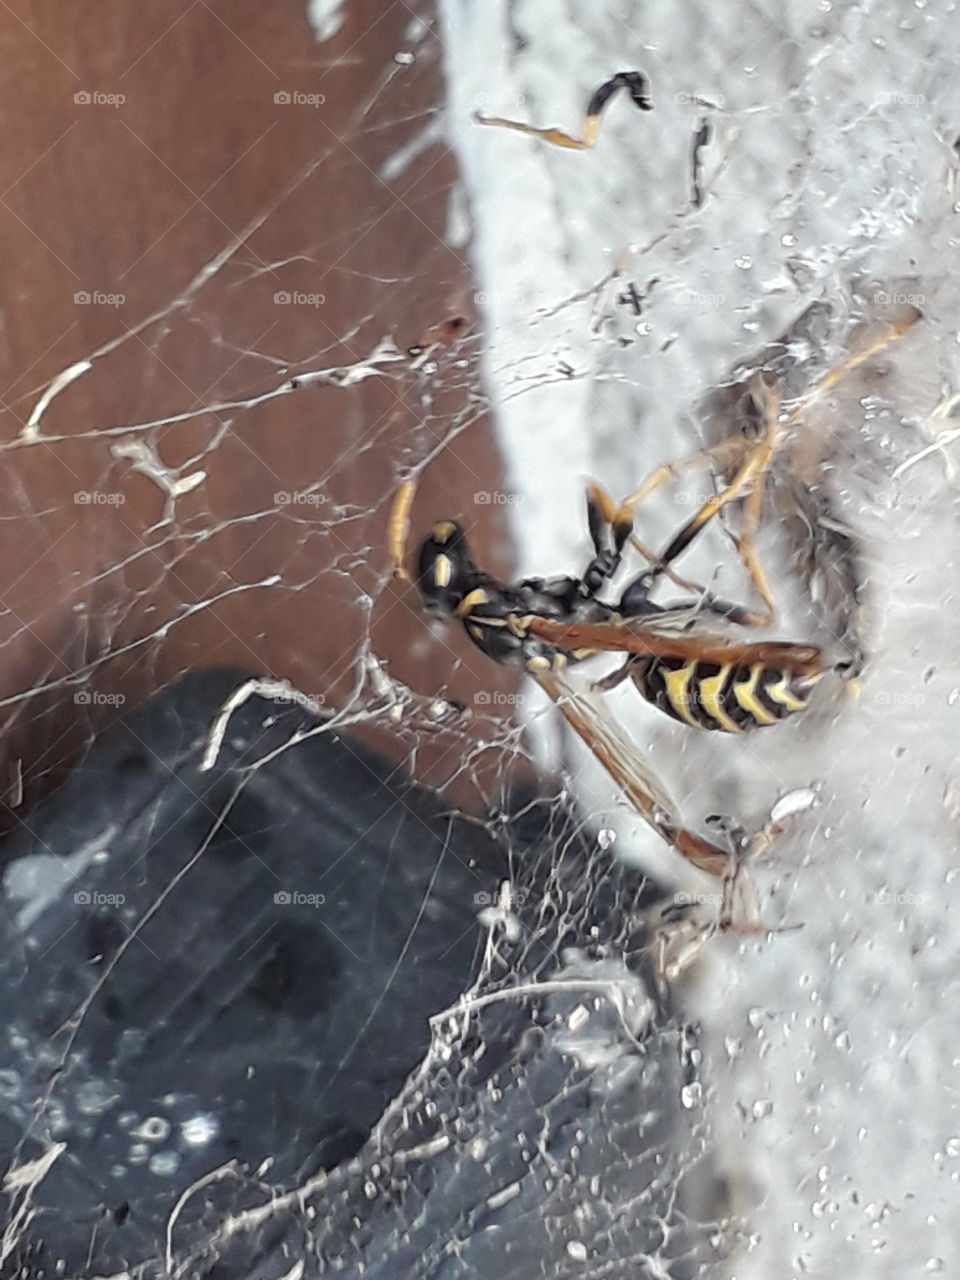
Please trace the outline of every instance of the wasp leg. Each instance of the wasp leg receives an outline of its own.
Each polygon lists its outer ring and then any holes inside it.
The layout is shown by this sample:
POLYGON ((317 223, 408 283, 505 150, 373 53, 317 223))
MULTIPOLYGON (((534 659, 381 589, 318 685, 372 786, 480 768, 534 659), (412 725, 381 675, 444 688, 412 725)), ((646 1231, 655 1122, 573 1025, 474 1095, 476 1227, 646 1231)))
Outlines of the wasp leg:
POLYGON ((588 526, 594 550, 594 556, 583 575, 582 581, 587 591, 593 595, 615 574, 621 562, 623 549, 631 532, 631 522, 622 520, 617 506, 610 497, 600 486, 593 484, 587 488, 587 506, 588 526))
MULTIPOLYGON (((673 462, 664 464, 653 471, 636 490, 623 500, 618 510, 618 519, 633 521, 636 511, 641 504, 670 481, 675 480, 694 466, 710 462, 719 470, 726 470, 740 462, 750 449, 752 442, 742 435, 737 434, 673 462)), ((677 584, 700 595, 705 594, 704 589, 683 579, 673 571, 667 558, 650 551, 633 534, 632 545, 653 565, 654 577, 664 574, 677 584)), ((698 525, 691 538, 700 530, 698 525)))
POLYGON ((664 486, 668 481, 676 479, 693 466, 705 463, 715 463, 719 469, 726 469, 733 465, 749 450, 752 442, 739 433, 725 438, 712 446, 706 447, 675 461, 661 465, 648 475, 639 487, 621 502, 621 509, 627 512, 632 521, 639 505, 664 486))
POLYGON ((784 430, 796 424, 813 404, 827 394, 846 376, 884 348, 900 340, 923 315, 919 310, 911 307, 899 321, 879 325, 874 332, 874 326, 861 338, 857 349, 841 364, 828 371, 812 389, 800 401, 784 420, 783 426, 784 430))
MULTIPOLYGON (((749 506, 745 514, 743 531, 735 541, 755 588, 766 606, 765 613, 743 611, 739 620, 748 625, 769 626, 774 616, 772 593, 765 573, 753 546, 753 536, 761 514, 765 480, 773 459, 779 436, 779 391, 774 387, 757 378, 754 393, 764 404, 767 427, 758 441, 748 442, 741 437, 748 451, 729 484, 706 501, 674 537, 659 558, 666 566, 682 554, 706 525, 735 500, 747 497, 749 506)), ((655 566, 652 572, 655 576, 661 571, 655 566)))
POLYGON ((617 687, 631 676, 633 667, 635 664, 632 656, 606 676, 592 682, 591 689, 596 692, 607 692, 617 687))
POLYGON ((481 124, 507 129, 540 139, 551 145, 567 149, 584 150, 593 148, 599 132, 600 116, 607 102, 621 89, 626 89, 635 105, 641 110, 648 111, 653 108, 649 98, 646 78, 639 71, 619 73, 605 83, 594 93, 588 105, 581 136, 570 135, 556 128, 538 128, 522 122, 496 117, 488 117, 479 112, 474 113, 474 119, 481 124))
MULTIPOLYGON (((702 596, 705 592, 705 588, 678 575, 668 566, 662 563, 656 553, 642 542, 632 530, 634 514, 627 503, 616 503, 602 487, 594 483, 588 487, 588 519, 604 522, 612 528, 621 551, 628 537, 633 547, 651 564, 655 566, 678 586, 702 596)), ((641 590, 640 583, 647 576, 642 574, 630 585, 634 593, 641 590)), ((637 616, 647 611, 643 604, 634 603, 632 613, 637 616)), ((668 475, 674 469, 668 465, 658 469, 668 475)), ((652 579, 647 587, 647 595, 653 584, 652 579)), ((591 535, 594 528, 591 522, 591 535)))
MULTIPOLYGON (((764 606, 764 612, 743 611, 738 620, 745 625, 764 627, 771 625, 775 617, 775 604, 767 575, 754 546, 754 539, 761 520, 766 481, 776 453, 789 429, 798 422, 806 411, 850 373, 875 354, 904 335, 920 317, 915 310, 898 323, 885 325, 877 332, 868 336, 848 359, 827 373, 781 423, 781 404, 778 386, 758 375, 751 385, 752 393, 763 411, 765 426, 764 434, 753 443, 739 436, 747 453, 729 484, 706 502, 678 533, 658 559, 667 566, 682 553, 704 527, 733 501, 745 498, 741 530, 733 539, 739 555, 764 606)), ((700 455, 718 459, 731 441, 727 440, 700 455)), ((639 502, 651 489, 643 487, 626 502, 639 502)), ((655 576, 663 570, 656 563, 652 572, 655 576)), ((654 473, 647 485, 656 480, 659 473, 654 473)))
POLYGON ((766 573, 754 547, 754 539, 761 520, 766 482, 778 442, 781 402, 778 387, 759 380, 754 394, 763 406, 766 422, 766 432, 757 445, 757 476, 745 499, 741 531, 734 539, 740 557, 749 574, 755 590, 764 603, 766 613, 754 615, 749 625, 771 626, 775 618, 775 603, 766 573))
MULTIPOLYGON (((775 617, 775 606, 768 578, 753 543, 761 519, 766 479, 774 457, 788 431, 818 399, 829 393, 842 379, 882 349, 901 338, 916 323, 920 313, 913 310, 898 322, 884 325, 861 341, 857 350, 844 362, 828 372, 780 423, 780 400, 778 390, 758 377, 752 390, 764 412, 766 427, 763 435, 755 441, 739 434, 653 471, 636 491, 624 499, 618 516, 632 518, 641 502, 693 465, 708 462, 723 472, 738 467, 730 483, 706 502, 675 536, 661 556, 651 556, 634 538, 634 544, 653 565, 648 575, 627 586, 620 609, 632 610, 635 594, 641 604, 658 575, 665 574, 678 581, 670 566, 714 517, 735 500, 745 499, 742 527, 734 542, 764 608, 763 612, 733 607, 727 616, 743 625, 769 626, 775 617)), ((723 603, 700 591, 706 608, 724 610, 723 603)))

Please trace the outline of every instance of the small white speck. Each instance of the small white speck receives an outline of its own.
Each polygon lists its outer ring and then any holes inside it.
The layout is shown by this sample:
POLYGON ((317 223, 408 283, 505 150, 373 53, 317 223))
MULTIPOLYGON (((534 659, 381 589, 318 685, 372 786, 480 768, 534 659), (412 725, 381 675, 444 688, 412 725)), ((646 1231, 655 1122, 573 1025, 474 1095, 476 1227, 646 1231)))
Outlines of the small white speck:
POLYGON ((219 1130, 219 1124, 215 1117, 208 1114, 201 1113, 184 1122, 181 1126, 181 1135, 184 1142, 192 1146, 203 1146, 210 1142, 217 1134, 219 1130))

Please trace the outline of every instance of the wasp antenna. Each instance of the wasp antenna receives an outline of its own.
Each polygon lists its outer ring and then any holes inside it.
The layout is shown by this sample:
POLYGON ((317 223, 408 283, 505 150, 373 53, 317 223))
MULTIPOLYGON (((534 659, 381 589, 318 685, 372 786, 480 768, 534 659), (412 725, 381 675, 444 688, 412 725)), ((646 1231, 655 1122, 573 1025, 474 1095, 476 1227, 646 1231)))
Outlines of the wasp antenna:
POLYGON ((392 566, 393 576, 399 580, 410 581, 411 577, 405 566, 407 546, 410 532, 410 517, 417 486, 415 481, 411 479, 401 483, 393 502, 388 522, 388 543, 392 566))

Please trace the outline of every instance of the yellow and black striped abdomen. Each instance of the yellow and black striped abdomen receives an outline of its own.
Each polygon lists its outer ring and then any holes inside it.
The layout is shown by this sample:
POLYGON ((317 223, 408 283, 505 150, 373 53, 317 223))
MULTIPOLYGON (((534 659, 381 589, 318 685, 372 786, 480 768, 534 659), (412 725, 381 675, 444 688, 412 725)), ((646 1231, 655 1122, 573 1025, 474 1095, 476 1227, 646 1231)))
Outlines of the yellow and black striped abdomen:
POLYGON ((767 666, 759 662, 749 665, 725 664, 696 660, 651 657, 636 659, 631 665, 632 678, 645 699, 675 719, 693 727, 736 733, 775 724, 806 707, 810 691, 823 675, 821 670, 799 672, 767 666))

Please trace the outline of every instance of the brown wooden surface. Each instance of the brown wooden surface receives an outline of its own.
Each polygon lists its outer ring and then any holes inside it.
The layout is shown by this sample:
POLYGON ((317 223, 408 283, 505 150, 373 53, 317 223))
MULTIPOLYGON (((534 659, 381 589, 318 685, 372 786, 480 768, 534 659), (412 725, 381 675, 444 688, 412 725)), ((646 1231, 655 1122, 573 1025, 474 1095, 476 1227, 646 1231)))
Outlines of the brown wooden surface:
MULTIPOLYGON (((419 694, 446 693, 471 705, 475 694, 513 686, 456 631, 431 628, 410 607, 412 596, 387 581, 385 519, 398 476, 428 453, 467 410, 479 349, 466 251, 445 242, 454 167, 438 126, 443 90, 432 6, 419 8, 430 30, 415 46, 407 42, 411 7, 352 0, 342 30, 318 44, 299 4, 245 0, 136 6, 118 1, 43 9, 15 0, 0 19, 5 144, 0 165, 0 242, 3 246, 3 489, 0 566, 4 756, 21 764, 28 800, 47 787, 101 726, 187 668, 228 661, 289 680, 328 706, 339 705, 354 685, 358 647, 372 633, 373 651, 419 694), (402 351, 439 339, 435 373, 409 357, 348 388, 311 384, 289 395, 276 394, 289 377, 362 361, 388 335, 402 351), (145 447, 168 468, 207 472, 199 486, 171 500, 130 454, 145 447), (25 425, 49 382, 82 359, 94 366, 53 398, 32 434, 25 425), (324 297, 313 306, 276 300, 295 291, 324 297), (434 129, 395 172, 384 166, 434 129), (318 493, 316 505, 293 504, 278 494, 318 493), (324 96, 322 105, 276 100, 299 93, 324 96)), ((414 536, 441 515, 464 519, 483 563, 503 569, 506 543, 497 507, 476 507, 473 493, 499 488, 490 425, 480 417, 425 472, 414 513, 414 536)), ((458 750, 439 736, 416 756, 423 776, 444 776, 458 750)), ((410 742, 395 739, 397 758, 409 758, 410 742)))

